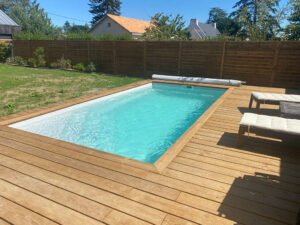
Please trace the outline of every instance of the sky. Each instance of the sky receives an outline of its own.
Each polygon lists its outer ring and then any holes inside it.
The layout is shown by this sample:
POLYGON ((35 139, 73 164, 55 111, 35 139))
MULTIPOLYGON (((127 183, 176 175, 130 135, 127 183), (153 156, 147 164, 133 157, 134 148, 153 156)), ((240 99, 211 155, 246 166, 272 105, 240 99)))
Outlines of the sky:
MULTIPOLYGON (((214 7, 218 7, 223 9, 230 14, 231 10, 237 0, 122 0, 121 15, 126 17, 150 21, 150 17, 154 15, 158 12, 162 12, 175 15, 179 14, 183 16, 186 23, 189 23, 190 19, 197 18, 201 22, 205 22, 207 21, 210 8, 214 7)), ((90 23, 92 16, 89 12, 89 5, 88 7, 89 0, 38 0, 37 2, 45 9, 52 21, 57 26, 62 26, 67 19, 70 23, 81 24, 90 23)), ((281 5, 286 4, 287 0, 281 0, 281 5)))

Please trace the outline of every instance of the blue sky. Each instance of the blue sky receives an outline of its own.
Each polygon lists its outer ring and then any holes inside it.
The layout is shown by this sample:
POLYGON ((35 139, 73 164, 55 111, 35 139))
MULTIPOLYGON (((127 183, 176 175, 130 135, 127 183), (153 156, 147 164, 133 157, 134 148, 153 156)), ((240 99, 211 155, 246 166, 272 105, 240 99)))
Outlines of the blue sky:
MULTIPOLYGON (((123 0, 121 11, 122 16, 144 20, 149 20, 157 12, 162 12, 175 15, 178 14, 182 15, 187 22, 192 18, 196 18, 202 22, 206 22, 210 8, 215 7, 219 7, 231 13, 233 6, 237 0, 123 0)), ((82 24, 89 23, 92 17, 92 15, 88 12, 89 8, 88 4, 89 0, 37 0, 40 4, 49 14, 49 16, 54 24, 58 26, 62 26, 66 20, 70 21, 71 23, 82 24), (59 17, 58 15, 63 16, 68 18, 59 17), (78 20, 68 19, 73 18, 78 20)), ((281 0, 281 4, 286 4, 287 0, 281 0)))

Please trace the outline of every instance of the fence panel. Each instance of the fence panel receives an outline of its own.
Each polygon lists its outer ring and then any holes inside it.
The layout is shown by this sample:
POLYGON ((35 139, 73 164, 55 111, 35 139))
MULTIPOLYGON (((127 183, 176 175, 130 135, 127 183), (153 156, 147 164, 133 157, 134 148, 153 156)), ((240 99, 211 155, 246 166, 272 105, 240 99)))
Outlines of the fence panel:
POLYGON ((224 78, 232 79, 232 78, 245 81, 249 84, 254 85, 258 83, 263 86, 267 86, 271 85, 271 81, 273 65, 275 50, 275 42, 227 42, 226 45, 226 49, 224 57, 224 78))
POLYGON ((223 42, 183 42, 182 46, 181 63, 181 70, 180 74, 187 76, 200 76, 214 78, 218 78, 220 75, 220 69, 223 50, 223 42))
POLYGON ((295 87, 300 88, 300 42, 282 42, 280 45, 278 57, 278 62, 275 69, 274 86, 293 87, 295 87))
POLYGON ((245 81, 251 85, 270 86, 300 88, 300 42, 209 42, 201 42, 187 41, 183 42, 173 41, 65 41, 22 41, 18 40, 14 42, 14 55, 22 57, 26 59, 32 57, 34 51, 37 47, 41 46, 45 48, 46 59, 48 64, 56 61, 63 56, 74 64, 81 62, 86 63, 93 62, 98 65, 101 71, 108 73, 132 76, 149 76, 155 73, 159 74, 193 76, 199 76, 215 78, 236 79, 245 81))

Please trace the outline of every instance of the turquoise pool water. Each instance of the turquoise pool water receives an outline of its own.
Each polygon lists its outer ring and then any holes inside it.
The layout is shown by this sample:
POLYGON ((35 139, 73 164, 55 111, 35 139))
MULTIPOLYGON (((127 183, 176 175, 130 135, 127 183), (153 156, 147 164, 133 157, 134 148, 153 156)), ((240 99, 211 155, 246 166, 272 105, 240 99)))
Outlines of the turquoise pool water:
POLYGON ((154 163, 226 90, 227 89, 156 83, 152 83, 97 99, 60 110, 11 125, 12 127, 61 140, 134 159, 150 163, 154 163))

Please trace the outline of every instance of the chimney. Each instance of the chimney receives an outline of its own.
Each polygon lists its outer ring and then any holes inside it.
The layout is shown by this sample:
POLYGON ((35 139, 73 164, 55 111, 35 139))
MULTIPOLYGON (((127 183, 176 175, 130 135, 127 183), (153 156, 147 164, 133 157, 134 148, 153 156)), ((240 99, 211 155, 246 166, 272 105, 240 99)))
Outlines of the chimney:
POLYGON ((212 26, 215 28, 213 29, 217 29, 217 23, 212 23, 212 26))
POLYGON ((198 26, 198 20, 196 19, 191 19, 190 21, 190 25, 194 25, 198 26))

